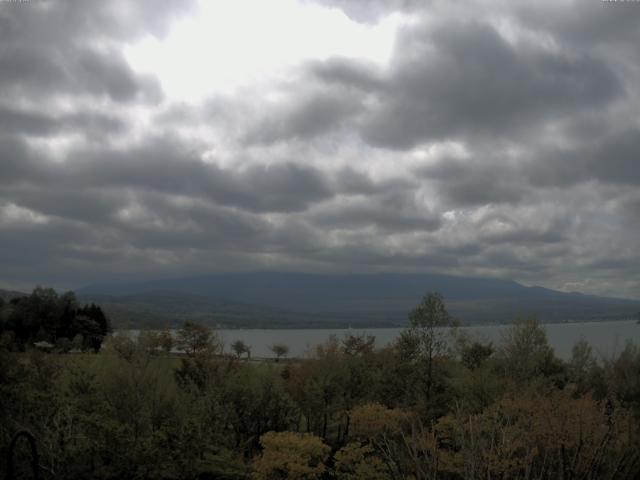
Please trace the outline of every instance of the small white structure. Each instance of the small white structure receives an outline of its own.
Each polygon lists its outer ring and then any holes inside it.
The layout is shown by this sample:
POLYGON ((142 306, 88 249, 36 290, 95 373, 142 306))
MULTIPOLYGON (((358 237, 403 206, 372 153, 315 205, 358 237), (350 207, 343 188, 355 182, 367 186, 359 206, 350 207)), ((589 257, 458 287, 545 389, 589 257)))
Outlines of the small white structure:
POLYGON ((46 351, 50 351, 54 349, 54 345, 46 341, 40 341, 38 342, 34 342, 34 347, 40 350, 46 351))

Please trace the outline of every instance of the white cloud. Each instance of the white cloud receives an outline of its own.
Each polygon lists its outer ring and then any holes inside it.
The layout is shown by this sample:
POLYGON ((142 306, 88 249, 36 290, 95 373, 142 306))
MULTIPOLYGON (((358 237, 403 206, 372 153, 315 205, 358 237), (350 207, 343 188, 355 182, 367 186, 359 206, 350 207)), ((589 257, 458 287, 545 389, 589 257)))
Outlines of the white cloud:
POLYGON ((13 203, 7 203, 0 206, 0 225, 5 226, 14 226, 44 225, 50 222, 48 217, 37 212, 17 205, 13 203))
POLYGON ((353 21, 340 10, 292 0, 255 1, 251 0, 201 2, 197 14, 176 24, 168 35, 162 39, 151 36, 125 48, 125 56, 132 67, 139 72, 154 73, 160 78, 163 88, 170 98, 178 100, 196 101, 214 93, 232 93, 247 85, 267 83, 271 80, 282 80, 293 74, 291 68, 306 60, 327 58, 336 55, 364 59, 381 64, 386 64, 392 53, 396 31, 405 18, 399 14, 390 15, 374 25, 364 25, 353 21))

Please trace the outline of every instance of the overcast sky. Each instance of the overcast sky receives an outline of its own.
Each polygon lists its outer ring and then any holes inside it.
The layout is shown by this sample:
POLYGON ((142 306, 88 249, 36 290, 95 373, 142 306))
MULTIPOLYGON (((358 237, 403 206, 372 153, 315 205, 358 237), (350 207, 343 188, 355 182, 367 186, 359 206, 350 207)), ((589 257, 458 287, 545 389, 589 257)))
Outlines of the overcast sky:
POLYGON ((557 289, 640 298, 640 3, 591 0, 516 1, 308 0, 151 1, 40 1, 0 3, 0 287, 29 288, 38 283, 68 288, 99 281, 134 280, 228 271, 375 272, 431 272, 507 278, 557 289))

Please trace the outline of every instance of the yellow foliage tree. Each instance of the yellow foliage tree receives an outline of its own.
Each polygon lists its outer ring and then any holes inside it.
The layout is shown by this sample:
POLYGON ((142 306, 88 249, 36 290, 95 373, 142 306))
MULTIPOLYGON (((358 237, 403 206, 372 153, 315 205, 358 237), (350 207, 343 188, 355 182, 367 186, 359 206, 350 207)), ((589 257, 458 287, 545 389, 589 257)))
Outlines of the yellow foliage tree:
POLYGON ((289 432, 268 432, 260 437, 260 443, 263 449, 262 455, 253 462, 253 479, 258 480, 310 480, 319 479, 327 469, 325 464, 331 448, 324 444, 321 439, 312 435, 289 432))
POLYGON ((470 479, 481 478, 632 478, 636 463, 640 459, 634 446, 638 439, 636 428, 628 413, 619 407, 603 405, 595 401, 590 397, 574 398, 566 392, 554 392, 546 396, 505 398, 488 409, 483 414, 468 416, 449 416, 441 418, 435 428, 441 454, 441 469, 470 479))
POLYGON ((400 409, 389 409, 379 404, 372 403, 354 408, 351 413, 352 431, 352 436, 364 442, 372 448, 385 465, 388 478, 406 478, 412 476, 416 478, 428 478, 421 473, 433 470, 435 444, 432 440, 432 436, 422 429, 416 418, 410 413, 400 409))
POLYGON ((335 477, 339 480, 384 480, 388 478, 390 473, 389 469, 385 463, 376 453, 373 447, 369 445, 363 445, 358 442, 351 442, 341 449, 335 454, 335 477))
POLYGON ((397 434, 401 431, 403 425, 409 418, 409 414, 399 409, 390 409, 382 405, 375 403, 371 403, 354 408, 351 413, 352 435, 369 440, 379 437, 397 434))

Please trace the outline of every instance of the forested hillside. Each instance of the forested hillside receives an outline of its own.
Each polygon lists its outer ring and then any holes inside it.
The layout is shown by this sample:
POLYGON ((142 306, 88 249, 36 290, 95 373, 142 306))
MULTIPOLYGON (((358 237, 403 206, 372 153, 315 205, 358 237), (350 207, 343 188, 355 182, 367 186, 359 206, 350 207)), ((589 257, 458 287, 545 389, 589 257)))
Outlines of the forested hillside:
MULTIPOLYGON (((47 479, 358 479, 564 479, 593 478, 637 479, 640 474, 640 348, 630 344, 614 358, 597 358, 584 341, 577 344, 569 361, 558 360, 547 342, 544 328, 532 319, 513 326, 501 344, 486 344, 458 334, 439 295, 427 295, 410 313, 403 336, 387 348, 374 351, 371 337, 352 335, 328 340, 305 359, 253 362, 240 347, 235 355, 223 355, 215 331, 203 326, 185 323, 174 342, 166 333, 145 333, 135 339, 124 335, 111 337, 100 354, 49 354, 32 349, 25 353, 8 352, 5 336, 0 344, 0 462, 4 462, 11 437, 25 428, 34 434, 40 458, 40 474, 47 479), (169 353, 177 345, 185 354, 169 353)), ((18 447, 16 466, 24 475, 29 462, 22 445, 18 447)))

